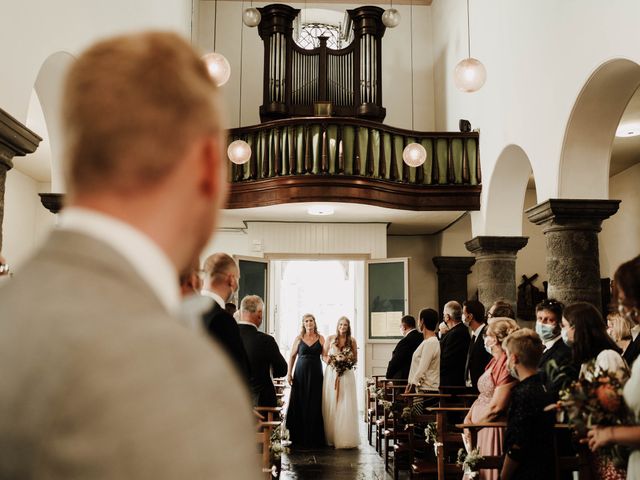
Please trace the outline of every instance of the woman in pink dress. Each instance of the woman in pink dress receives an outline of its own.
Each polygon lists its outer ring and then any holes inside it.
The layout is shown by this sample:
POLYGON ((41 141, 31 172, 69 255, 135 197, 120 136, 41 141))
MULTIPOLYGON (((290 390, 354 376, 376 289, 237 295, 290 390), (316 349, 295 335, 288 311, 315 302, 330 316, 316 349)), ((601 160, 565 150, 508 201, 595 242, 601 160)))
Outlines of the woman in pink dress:
MULTIPOLYGON (((472 406, 464 421, 465 424, 483 423, 497 421, 506 413, 510 398, 511 389, 516 380, 509 374, 506 363, 507 356, 501 346, 504 339, 511 333, 520 328, 514 320, 507 318, 496 318, 491 320, 488 326, 484 341, 485 347, 493 356, 482 375, 478 381, 479 396, 472 406)), ((468 451, 477 447, 481 456, 497 456, 502 455, 503 436, 504 428, 482 428, 477 435, 477 445, 471 445, 471 436, 469 430, 465 431, 465 445, 468 451)), ((497 480, 499 476, 499 470, 488 470, 480 470, 480 479, 487 480, 497 480)))

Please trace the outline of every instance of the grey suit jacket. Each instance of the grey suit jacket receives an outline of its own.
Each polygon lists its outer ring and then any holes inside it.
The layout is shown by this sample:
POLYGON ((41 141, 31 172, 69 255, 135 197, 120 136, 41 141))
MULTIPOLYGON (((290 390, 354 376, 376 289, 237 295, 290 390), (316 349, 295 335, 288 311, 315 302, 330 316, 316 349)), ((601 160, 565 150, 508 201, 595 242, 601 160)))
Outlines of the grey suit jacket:
POLYGON ((258 478, 260 470, 257 463, 249 398, 221 347, 183 326, 167 313, 153 293, 122 256, 103 243, 79 233, 55 231, 43 247, 0 292, 0 478, 93 479, 174 479, 258 478))

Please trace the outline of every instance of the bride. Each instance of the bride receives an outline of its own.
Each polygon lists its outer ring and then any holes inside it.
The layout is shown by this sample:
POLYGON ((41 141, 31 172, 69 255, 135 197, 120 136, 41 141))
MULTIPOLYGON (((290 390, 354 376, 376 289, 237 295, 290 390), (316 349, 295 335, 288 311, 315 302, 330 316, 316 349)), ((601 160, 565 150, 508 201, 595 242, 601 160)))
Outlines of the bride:
POLYGON ((322 409, 326 439, 328 444, 340 448, 353 448, 359 446, 357 399, 355 377, 353 369, 357 360, 357 343, 351 336, 350 321, 345 317, 341 317, 338 322, 335 336, 330 336, 324 345, 323 359, 328 363, 325 373, 323 387, 323 400, 322 409))

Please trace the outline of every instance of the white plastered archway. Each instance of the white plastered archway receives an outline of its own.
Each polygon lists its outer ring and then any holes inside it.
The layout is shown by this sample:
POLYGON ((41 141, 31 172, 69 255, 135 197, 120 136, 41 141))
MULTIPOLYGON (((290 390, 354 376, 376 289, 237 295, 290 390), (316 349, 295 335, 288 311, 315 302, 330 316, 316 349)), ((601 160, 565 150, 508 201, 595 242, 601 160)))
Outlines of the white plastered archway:
POLYGON ((616 129, 628 102, 640 85, 640 65, 628 59, 616 59, 605 62, 598 67, 584 85, 575 103, 566 128, 559 165, 559 174, 558 197, 572 199, 608 199, 610 156, 616 129))
POLYGON ((480 212, 473 212, 472 216, 473 228, 473 236, 483 235, 500 236, 522 236, 522 217, 527 184, 532 172, 531 164, 527 155, 520 146, 511 144, 505 147, 499 155, 488 184, 483 187, 487 189, 483 197, 483 203, 480 212))
POLYGON ((74 58, 70 53, 61 51, 51 54, 43 63, 35 80, 34 89, 40 102, 48 131, 51 153, 51 192, 61 193, 65 192, 64 185, 62 161, 64 153, 64 145, 61 124, 62 92, 65 75, 74 58))

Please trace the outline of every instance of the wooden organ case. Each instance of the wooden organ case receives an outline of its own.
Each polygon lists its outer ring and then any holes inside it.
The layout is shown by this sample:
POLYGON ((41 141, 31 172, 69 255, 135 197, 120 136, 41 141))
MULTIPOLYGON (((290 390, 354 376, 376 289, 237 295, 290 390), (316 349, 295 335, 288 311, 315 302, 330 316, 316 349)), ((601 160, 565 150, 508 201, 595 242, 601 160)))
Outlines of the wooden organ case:
POLYGON ((293 22, 301 10, 280 4, 272 4, 258 9, 262 16, 258 31, 264 45, 263 103, 260 107, 260 117, 262 121, 301 116, 314 116, 314 106, 320 103, 330 107, 332 115, 342 117, 358 117, 381 122, 387 112, 382 105, 381 59, 382 39, 386 29, 381 20, 384 9, 374 6, 365 6, 347 11, 353 30, 353 41, 345 48, 338 50, 329 49, 325 37, 320 37, 320 47, 310 50, 303 49, 296 44, 293 38, 293 22))

